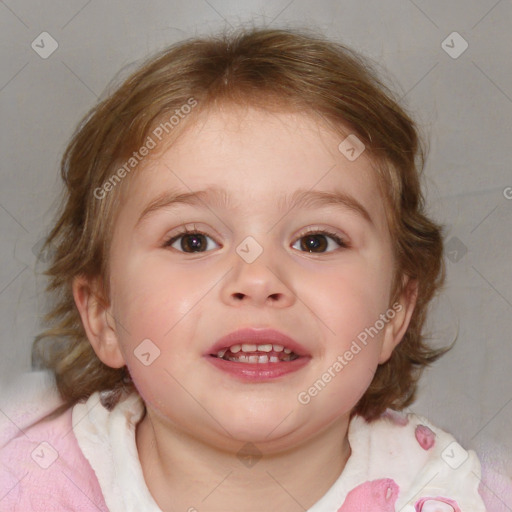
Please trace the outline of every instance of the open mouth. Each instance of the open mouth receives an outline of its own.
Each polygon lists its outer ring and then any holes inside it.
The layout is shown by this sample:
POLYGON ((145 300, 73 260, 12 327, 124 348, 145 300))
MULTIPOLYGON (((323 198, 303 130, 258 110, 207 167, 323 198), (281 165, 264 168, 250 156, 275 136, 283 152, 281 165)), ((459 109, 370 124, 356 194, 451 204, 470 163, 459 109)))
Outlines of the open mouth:
POLYGON ((270 382, 295 373, 306 367, 311 360, 311 356, 306 348, 289 336, 274 329, 264 328, 241 328, 221 338, 203 354, 212 365, 225 374, 246 383, 255 383, 270 382))
POLYGON ((282 345, 271 343, 265 344, 237 344, 221 349, 215 354, 211 354, 211 356, 228 361, 240 363, 259 364, 289 362, 301 357, 289 348, 282 345))

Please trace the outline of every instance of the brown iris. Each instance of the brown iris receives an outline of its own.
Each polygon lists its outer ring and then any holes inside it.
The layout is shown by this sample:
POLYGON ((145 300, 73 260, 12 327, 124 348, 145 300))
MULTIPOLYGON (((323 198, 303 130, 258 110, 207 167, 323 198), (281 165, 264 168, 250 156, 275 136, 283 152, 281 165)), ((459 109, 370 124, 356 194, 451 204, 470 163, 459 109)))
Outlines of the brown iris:
POLYGON ((194 234, 183 235, 180 243, 182 251, 189 252, 202 252, 206 250, 207 244, 206 236, 195 232, 194 234))
POLYGON ((327 247, 327 243, 325 235, 315 234, 311 234, 306 236, 302 237, 300 247, 304 250, 310 252, 323 252, 327 247))

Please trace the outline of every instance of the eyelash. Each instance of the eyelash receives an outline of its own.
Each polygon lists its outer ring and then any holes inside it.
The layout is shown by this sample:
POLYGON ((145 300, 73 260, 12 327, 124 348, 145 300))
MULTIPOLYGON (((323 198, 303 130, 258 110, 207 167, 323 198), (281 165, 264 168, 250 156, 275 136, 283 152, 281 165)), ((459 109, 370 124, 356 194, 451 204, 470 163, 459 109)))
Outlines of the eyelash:
MULTIPOLYGON (((307 236, 320 234, 325 235, 333 240, 338 244, 340 249, 350 248, 348 242, 342 238, 336 233, 332 232, 327 229, 311 229, 302 232, 295 238, 294 244, 302 238, 307 236)), ((186 227, 181 231, 173 235, 163 243, 163 248, 170 247, 178 240, 184 236, 194 234, 198 234, 213 239, 210 235, 198 229, 197 230, 194 225, 193 229, 189 229, 186 227)), ((313 254, 324 254, 327 252, 319 253, 314 253, 311 251, 300 251, 313 254)), ((194 254, 194 252, 177 251, 187 254, 194 254)), ((208 251, 196 251, 199 252, 210 252, 208 251)), ((330 253, 335 251, 326 251, 330 253)))

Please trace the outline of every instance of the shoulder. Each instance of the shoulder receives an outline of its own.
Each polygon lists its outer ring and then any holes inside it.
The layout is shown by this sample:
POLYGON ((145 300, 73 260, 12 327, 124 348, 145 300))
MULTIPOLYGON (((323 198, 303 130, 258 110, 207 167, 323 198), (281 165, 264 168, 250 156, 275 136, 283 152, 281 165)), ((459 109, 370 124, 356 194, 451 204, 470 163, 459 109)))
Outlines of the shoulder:
POLYGON ((474 451, 464 449, 451 434, 434 425, 425 417, 411 413, 405 414, 388 409, 380 418, 369 423, 359 416, 354 417, 350 425, 349 439, 360 474, 366 473, 366 483, 387 481, 397 495, 397 505, 419 511, 429 501, 452 505, 453 510, 470 510, 474 512, 486 511, 479 493, 481 477, 480 461, 474 451))
POLYGON ((107 510, 94 472, 80 450, 73 432, 70 408, 56 418, 39 423, 22 430, 0 449, 0 509, 7 512, 28 510, 37 511, 50 510, 54 511, 65 510, 84 511, 93 508, 102 511, 107 510))

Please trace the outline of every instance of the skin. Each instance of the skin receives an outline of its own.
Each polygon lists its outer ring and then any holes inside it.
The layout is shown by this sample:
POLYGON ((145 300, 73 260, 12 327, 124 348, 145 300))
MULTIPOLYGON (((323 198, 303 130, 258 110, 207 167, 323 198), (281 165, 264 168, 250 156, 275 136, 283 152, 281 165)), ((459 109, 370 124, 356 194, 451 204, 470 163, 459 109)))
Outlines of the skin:
POLYGON ((305 406, 297 401, 298 394, 313 384, 350 346, 353 340, 391 307, 393 257, 384 206, 371 163, 365 152, 352 163, 338 150, 341 137, 306 113, 276 113, 227 105, 221 110, 207 111, 140 173, 132 176, 117 222, 110 252, 111 276, 111 300, 105 307, 93 298, 97 282, 77 277, 73 284, 74 296, 89 339, 101 361, 112 367, 127 366, 148 411, 137 427, 136 442, 147 485, 162 510, 237 511, 303 511, 320 499, 342 472, 350 453, 347 432, 350 412, 370 384, 378 365, 386 361, 402 338, 414 309, 415 295, 411 283, 399 299, 403 309, 305 406), (221 337, 241 327, 272 327, 294 338, 307 349, 312 358, 303 369, 270 382, 244 383, 218 370, 202 356, 221 337), (137 226, 140 214, 151 200, 164 190, 175 189, 185 193, 215 185, 226 189, 231 204, 176 205, 152 212, 137 226), (281 205, 279 199, 300 188, 349 194, 368 211, 370 222, 353 209, 334 205, 294 209, 281 205), (179 250, 181 239, 169 247, 164 244, 184 226, 207 233, 207 251, 188 253, 179 250), (332 238, 315 235, 321 252, 302 250, 301 240, 312 229, 333 231, 348 244, 341 248, 332 238), (235 250, 247 236, 252 236, 264 250, 253 263, 246 263, 235 250), (133 355, 142 340, 150 338, 161 354, 147 367, 133 355), (247 442, 252 442, 263 456, 253 467, 245 467, 236 455, 247 442))

